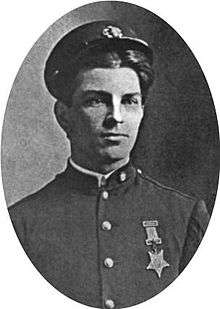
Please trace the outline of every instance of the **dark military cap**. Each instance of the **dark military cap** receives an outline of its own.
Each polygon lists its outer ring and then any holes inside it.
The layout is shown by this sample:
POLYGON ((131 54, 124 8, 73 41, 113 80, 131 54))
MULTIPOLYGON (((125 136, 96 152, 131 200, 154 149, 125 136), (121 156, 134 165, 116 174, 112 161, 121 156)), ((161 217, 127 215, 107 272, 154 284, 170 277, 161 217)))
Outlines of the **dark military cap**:
POLYGON ((149 64, 152 64, 153 60, 153 54, 146 41, 142 40, 131 28, 114 21, 105 20, 103 21, 98 21, 85 24, 67 33, 54 47, 46 62, 44 76, 46 85, 50 93, 56 98, 62 100, 68 100, 74 76, 78 73, 77 68, 78 59, 83 56, 87 51, 91 49, 95 52, 95 48, 102 46, 105 48, 126 49, 132 49, 142 51, 147 57, 149 64))

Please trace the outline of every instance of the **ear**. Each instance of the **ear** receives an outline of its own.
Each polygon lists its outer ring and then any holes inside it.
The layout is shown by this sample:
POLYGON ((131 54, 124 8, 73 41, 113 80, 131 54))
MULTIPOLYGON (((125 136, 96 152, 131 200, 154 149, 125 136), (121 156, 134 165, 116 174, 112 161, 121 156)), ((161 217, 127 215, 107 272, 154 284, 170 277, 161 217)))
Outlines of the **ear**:
POLYGON ((70 130, 69 119, 68 114, 69 116, 69 107, 64 102, 60 101, 56 101, 55 105, 54 106, 54 111, 57 121, 63 130, 68 134, 70 130))

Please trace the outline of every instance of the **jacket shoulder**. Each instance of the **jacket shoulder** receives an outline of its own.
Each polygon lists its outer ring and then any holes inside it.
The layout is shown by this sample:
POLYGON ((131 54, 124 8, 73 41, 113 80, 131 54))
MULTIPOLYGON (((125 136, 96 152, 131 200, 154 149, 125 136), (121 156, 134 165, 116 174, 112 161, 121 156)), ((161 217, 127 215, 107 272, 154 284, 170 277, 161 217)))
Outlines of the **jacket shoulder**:
POLYGON ((60 186, 59 181, 56 176, 56 178, 54 179, 39 190, 23 198, 10 206, 9 207, 9 211, 10 215, 12 215, 19 212, 21 214, 27 210, 29 212, 33 212, 36 207, 38 212, 39 212, 41 208, 45 206, 46 205, 50 205, 50 200, 51 200, 55 199, 59 191, 60 186))
POLYGON ((158 193, 161 193, 168 196, 172 196, 192 203, 196 203, 198 201, 197 198, 189 195, 180 191, 169 186, 167 186, 163 184, 149 176, 145 174, 139 169, 137 169, 137 172, 145 185, 152 187, 150 188, 158 193))

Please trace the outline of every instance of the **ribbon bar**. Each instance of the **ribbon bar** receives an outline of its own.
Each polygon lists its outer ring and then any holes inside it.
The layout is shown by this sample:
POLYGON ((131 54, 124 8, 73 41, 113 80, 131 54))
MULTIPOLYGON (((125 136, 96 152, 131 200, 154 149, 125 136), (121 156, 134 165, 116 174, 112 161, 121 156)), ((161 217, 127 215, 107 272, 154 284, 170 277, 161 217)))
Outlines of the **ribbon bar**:
POLYGON ((158 225, 158 221, 156 220, 150 220, 146 221, 143 221, 143 228, 144 226, 146 231, 147 237, 146 241, 145 239, 146 245, 158 244, 161 244, 162 242, 161 238, 159 238, 157 232, 156 228, 158 225))
POLYGON ((143 221, 143 226, 146 227, 153 227, 158 226, 158 221, 156 220, 150 220, 146 221, 143 221))

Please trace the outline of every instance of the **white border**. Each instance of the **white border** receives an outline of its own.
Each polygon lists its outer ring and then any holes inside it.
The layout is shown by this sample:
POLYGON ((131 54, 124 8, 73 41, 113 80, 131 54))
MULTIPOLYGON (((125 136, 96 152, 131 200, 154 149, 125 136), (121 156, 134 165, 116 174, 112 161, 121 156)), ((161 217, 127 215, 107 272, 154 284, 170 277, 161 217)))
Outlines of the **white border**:
MULTIPOLYGON (((0 119, 2 124, 4 112, 11 87, 20 65, 34 43, 45 30, 57 19, 76 7, 89 3, 89 1, 55 0, 40 0, 36 1, 24 0, 15 1, 7 0, 0 3, 0 30, 1 34, 0 61, 0 96, 1 108, 0 119)), ((0 190, 0 242, 1 246, 0 261, 0 307, 6 309, 16 308, 29 309, 49 308, 58 309, 81 308, 85 307, 67 298, 58 292, 45 281, 28 260, 22 249, 12 228, 7 210, 1 185, 0 190)), ((166 20, 184 39, 193 51, 201 66, 209 83, 217 111, 218 117, 220 117, 220 87, 219 68, 220 48, 219 31, 220 27, 218 1, 214 0, 210 1, 188 0, 183 1, 169 0, 157 0, 139 1, 135 0, 131 2, 147 8, 166 20)), ((210 225, 199 251, 185 272, 166 290, 147 302, 137 306, 141 309, 146 307, 150 309, 163 308, 175 308, 182 309, 195 307, 200 309, 217 308, 219 303, 220 253, 220 222, 220 209, 220 193, 218 197, 210 225)))

